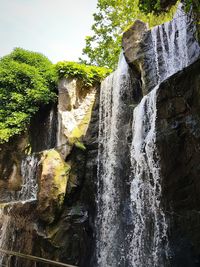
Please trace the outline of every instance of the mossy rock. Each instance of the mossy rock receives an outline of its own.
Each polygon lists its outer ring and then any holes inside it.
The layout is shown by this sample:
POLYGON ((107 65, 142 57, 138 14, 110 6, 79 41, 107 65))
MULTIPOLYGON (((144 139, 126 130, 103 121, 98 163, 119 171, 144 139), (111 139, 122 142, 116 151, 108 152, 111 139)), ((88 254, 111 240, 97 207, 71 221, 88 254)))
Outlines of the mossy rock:
POLYGON ((42 167, 41 170, 41 175, 39 181, 38 205, 37 209, 39 214, 39 217, 43 220, 49 223, 53 221, 57 214, 61 211, 63 204, 69 177, 70 166, 64 161, 58 151, 51 149, 53 150, 44 151, 41 160, 42 167))

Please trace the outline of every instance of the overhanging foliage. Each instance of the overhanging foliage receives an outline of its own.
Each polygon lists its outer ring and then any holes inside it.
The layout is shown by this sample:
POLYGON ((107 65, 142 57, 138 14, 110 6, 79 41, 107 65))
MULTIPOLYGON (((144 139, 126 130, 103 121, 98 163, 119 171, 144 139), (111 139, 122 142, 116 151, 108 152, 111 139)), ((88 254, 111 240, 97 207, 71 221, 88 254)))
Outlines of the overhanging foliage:
POLYGON ((77 78, 81 81, 82 81, 84 86, 89 87, 95 85, 95 83, 98 83, 106 77, 111 71, 110 69, 101 67, 91 66, 74 62, 69 62, 66 61, 62 62, 58 62, 55 66, 56 71, 59 78, 60 79, 64 77, 77 78))

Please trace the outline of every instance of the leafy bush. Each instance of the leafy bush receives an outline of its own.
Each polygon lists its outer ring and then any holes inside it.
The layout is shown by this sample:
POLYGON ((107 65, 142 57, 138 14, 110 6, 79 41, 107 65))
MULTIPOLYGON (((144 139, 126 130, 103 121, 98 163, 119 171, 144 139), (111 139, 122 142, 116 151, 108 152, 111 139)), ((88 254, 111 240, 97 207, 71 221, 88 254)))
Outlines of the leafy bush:
POLYGON ((107 76, 111 71, 110 69, 101 67, 91 66, 83 64, 79 64, 74 62, 67 62, 63 61, 65 62, 58 62, 55 66, 56 71, 59 78, 60 79, 64 77, 78 78, 79 79, 83 82, 84 86, 88 87, 92 86, 96 83, 99 82, 107 76))
POLYGON ((55 99, 56 99, 55 88, 56 75, 52 64, 46 57, 39 53, 31 52, 17 47, 12 53, 0 59, 0 144, 8 141, 10 137, 20 133, 25 130, 30 119, 38 110, 41 105, 46 104, 55 99))

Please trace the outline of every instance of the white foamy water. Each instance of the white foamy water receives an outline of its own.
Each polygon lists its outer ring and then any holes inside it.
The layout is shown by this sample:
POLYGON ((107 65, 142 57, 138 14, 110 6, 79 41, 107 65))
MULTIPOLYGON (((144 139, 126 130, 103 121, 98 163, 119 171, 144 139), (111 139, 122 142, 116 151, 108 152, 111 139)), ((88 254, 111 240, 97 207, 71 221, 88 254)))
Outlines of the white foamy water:
POLYGON ((120 186, 116 179, 117 177, 120 178, 118 174, 120 166, 118 159, 120 153, 118 146, 119 137, 118 132, 119 123, 120 123, 123 112, 123 106, 124 104, 122 98, 123 94, 127 89, 129 81, 128 66, 122 54, 116 71, 104 80, 101 87, 100 123, 99 138, 98 172, 98 193, 97 200, 98 216, 96 221, 97 233, 97 246, 96 250, 97 264, 98 267, 106 267, 123 266, 124 257, 123 253, 124 249, 124 245, 119 243, 122 235, 122 230, 120 226, 120 186))
POLYGON ((161 204, 161 198, 162 194, 161 185, 159 159, 156 147, 156 116, 157 112, 156 107, 156 96, 158 87, 157 87, 143 98, 140 104, 134 109, 133 136, 131 150, 131 159, 133 171, 132 173, 133 177, 131 188, 131 194, 133 221, 134 229, 129 254, 129 256, 132 261, 132 266, 142 267, 143 266, 163 266, 167 259, 168 244, 167 239, 167 226, 164 212, 163 212, 161 204))
POLYGON ((22 162, 21 169, 23 180, 22 188, 20 192, 18 198, 19 196, 20 201, 27 201, 36 200, 37 198, 38 185, 37 176, 37 171, 38 159, 36 156, 32 155, 31 156, 27 156, 22 162))
POLYGON ((184 12, 181 4, 180 4, 175 15, 173 20, 157 26, 152 29, 151 32, 154 53, 155 63, 155 67, 157 74, 157 85, 163 81, 174 74, 191 64, 197 60, 200 54, 200 48, 195 38, 196 27, 193 25, 192 14, 188 15, 184 12))

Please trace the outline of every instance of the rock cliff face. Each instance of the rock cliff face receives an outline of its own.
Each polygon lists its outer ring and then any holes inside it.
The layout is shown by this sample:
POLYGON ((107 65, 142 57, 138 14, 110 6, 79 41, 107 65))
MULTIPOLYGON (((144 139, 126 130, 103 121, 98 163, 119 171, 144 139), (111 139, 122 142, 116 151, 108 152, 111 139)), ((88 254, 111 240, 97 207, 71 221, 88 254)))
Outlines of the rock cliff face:
MULTIPOLYGON (((99 86, 92 88, 86 88, 82 86, 80 81, 71 79, 63 79, 59 84, 58 110, 55 105, 42 108, 32 121, 29 132, 25 135, 17 138, 5 145, 1 146, 0 184, 1 190, 1 202, 2 202, 0 219, 1 233, 1 248, 38 256, 80 266, 89 266, 93 245, 93 222, 95 206, 95 193, 96 165, 98 141, 98 120, 99 86)), ((10 259, 5 255, 0 257, 2 263, 10 263, 12 267, 35 266, 33 262, 14 257, 10 259)), ((36 266, 44 266, 39 262, 36 266)))

